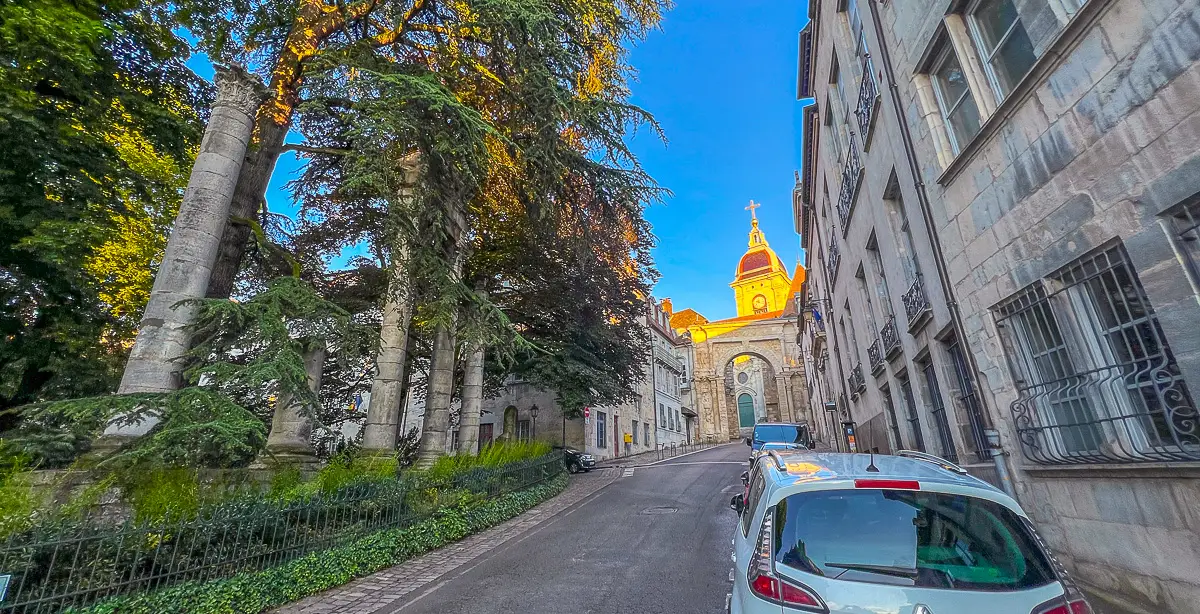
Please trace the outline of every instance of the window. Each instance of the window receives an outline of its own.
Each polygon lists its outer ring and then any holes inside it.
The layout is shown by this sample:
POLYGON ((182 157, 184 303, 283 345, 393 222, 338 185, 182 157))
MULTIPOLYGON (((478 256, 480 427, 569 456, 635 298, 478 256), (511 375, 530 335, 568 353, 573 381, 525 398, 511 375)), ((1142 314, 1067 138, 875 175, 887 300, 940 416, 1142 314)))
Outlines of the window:
POLYGON ((1049 560, 1023 519, 1003 505, 984 499, 956 494, 895 490, 861 489, 796 493, 780 501, 775 508, 774 559, 803 578, 803 574, 833 577, 843 581, 965 591, 1019 591, 1049 584, 1057 579, 1049 560), (911 575, 900 572, 911 569, 911 575))
POLYGON ((953 364, 958 397, 970 425, 973 443, 977 459, 982 462, 991 459, 990 447, 986 440, 983 412, 975 387, 969 364, 956 337, 952 337, 946 341, 946 350, 953 364))
POLYGON ((460 438, 460 433, 459 429, 455 429, 452 431, 451 442, 451 450, 458 450, 459 446, 460 438))
POLYGON ((873 233, 868 243, 867 249, 870 253, 869 260, 873 269, 872 274, 875 279, 875 293, 881 306, 882 316, 886 319, 893 315, 893 310, 882 257, 878 242, 877 236, 873 233))
POLYGON ((877 338, 878 331, 873 302, 871 298, 871 293, 868 289, 865 267, 860 267, 856 277, 859 292, 866 312, 864 318, 867 321, 869 337, 873 340, 877 338))
POLYGON ((676 429, 679 433, 683 431, 683 421, 682 417, 681 410, 677 409, 675 410, 676 424, 676 429))
POLYGON ((1117 245, 1081 259, 1041 282, 1034 284, 996 309, 1019 398, 1011 405, 1027 459, 1047 464, 1097 462, 1200 460, 1200 433, 1196 431, 1197 410, 1153 310, 1122 246, 1117 245))
POLYGON ((638 444, 638 432, 637 421, 632 421, 631 426, 631 435, 633 444, 638 444))
POLYGON ((1031 68, 1037 58, 1028 33, 1012 0, 981 0, 969 12, 971 29, 989 78, 997 94, 997 100, 1006 97, 1031 68))
POLYGON ((1194 289, 1200 289, 1200 200, 1183 204, 1165 219, 1172 232, 1171 238, 1177 250, 1183 257, 1189 277, 1194 289))
POLYGON ((649 423, 644 423, 644 439, 645 445, 652 445, 651 431, 651 427, 649 423))
POLYGON ((922 373, 924 380, 926 397, 929 401, 930 411, 941 448, 940 452, 944 458, 953 462, 958 463, 956 450, 953 443, 953 439, 934 365, 930 358, 917 362, 917 367, 922 373))
POLYGON ((960 63, 951 46, 948 42, 941 54, 935 62, 930 73, 930 77, 941 114, 946 123, 952 149, 956 155, 979 131, 981 123, 978 107, 969 88, 968 83, 960 63))
POLYGON ((894 405, 890 389, 884 388, 879 391, 884 400, 887 421, 894 441, 895 450, 904 449, 904 445, 898 423, 894 405))
POLYGON ((530 430, 531 432, 530 420, 526 419, 517 421, 517 439, 520 441, 526 441, 530 439, 530 430))
POLYGON ((666 423, 667 419, 666 416, 666 412, 664 404, 660 403, 658 408, 659 414, 659 424, 665 428, 666 423))
POLYGON ((909 377, 906 374, 899 377, 900 392, 904 400, 907 418, 912 436, 912 441, 915 449, 919 451, 926 451, 925 447, 917 408, 909 377))
POLYGON ((597 448, 607 448, 606 421, 607 417, 605 412, 597 412, 597 425, 596 429, 597 439, 597 448))
POLYGON ((758 469, 756 465, 753 471, 752 482, 746 500, 746 505, 742 517, 742 527, 744 535, 748 535, 751 522, 755 514, 757 504, 765 489, 765 479, 758 469))

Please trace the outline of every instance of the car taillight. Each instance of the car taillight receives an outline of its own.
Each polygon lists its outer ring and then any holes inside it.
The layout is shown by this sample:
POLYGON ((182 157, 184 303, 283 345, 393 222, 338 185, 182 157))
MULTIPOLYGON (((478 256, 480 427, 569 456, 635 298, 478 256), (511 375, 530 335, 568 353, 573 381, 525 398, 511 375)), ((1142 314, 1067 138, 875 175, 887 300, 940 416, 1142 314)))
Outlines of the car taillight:
POLYGON ((750 590, 758 597, 769 601, 816 612, 828 612, 817 595, 809 589, 795 584, 777 576, 773 570, 773 523, 774 509, 766 513, 747 572, 750 590))
POLYGON ((894 489, 913 490, 920 490, 920 483, 915 480, 900 480, 878 479, 856 479, 854 483, 856 488, 894 489))
POLYGON ((1094 614, 1086 600, 1081 597, 1072 597, 1067 603, 1055 606, 1048 610, 1035 611, 1030 614, 1094 614))

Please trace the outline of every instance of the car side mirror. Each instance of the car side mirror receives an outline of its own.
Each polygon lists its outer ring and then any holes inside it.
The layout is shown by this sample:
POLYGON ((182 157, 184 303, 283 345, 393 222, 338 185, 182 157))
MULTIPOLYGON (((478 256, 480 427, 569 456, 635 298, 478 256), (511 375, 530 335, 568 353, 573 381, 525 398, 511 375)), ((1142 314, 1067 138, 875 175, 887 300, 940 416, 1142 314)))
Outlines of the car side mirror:
POLYGON ((744 496, 745 495, 739 494, 731 498, 730 503, 731 509, 735 511, 739 515, 743 513, 745 507, 744 496))
POLYGON ((746 445, 748 446, 752 446, 752 442, 750 438, 746 438, 745 441, 746 445))
POLYGON ((747 471, 743 471, 745 472, 742 472, 740 477, 742 482, 744 486, 748 484, 749 480, 749 476, 747 471))

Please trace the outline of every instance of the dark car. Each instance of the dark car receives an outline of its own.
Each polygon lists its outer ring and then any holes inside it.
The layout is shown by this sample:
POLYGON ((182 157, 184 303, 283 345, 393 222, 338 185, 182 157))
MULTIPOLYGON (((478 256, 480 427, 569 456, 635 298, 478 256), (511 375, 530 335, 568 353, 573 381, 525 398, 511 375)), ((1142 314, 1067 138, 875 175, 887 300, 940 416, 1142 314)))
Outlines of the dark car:
POLYGON ((587 472, 591 470, 595 467, 596 463, 594 456, 571 448, 566 448, 559 446, 555 446, 554 449, 563 451, 565 464, 570 473, 587 472))
POLYGON ((807 424, 798 423, 759 423, 754 426, 752 436, 746 439, 746 444, 752 447, 751 463, 765 443, 792 444, 809 448, 814 444, 807 424))

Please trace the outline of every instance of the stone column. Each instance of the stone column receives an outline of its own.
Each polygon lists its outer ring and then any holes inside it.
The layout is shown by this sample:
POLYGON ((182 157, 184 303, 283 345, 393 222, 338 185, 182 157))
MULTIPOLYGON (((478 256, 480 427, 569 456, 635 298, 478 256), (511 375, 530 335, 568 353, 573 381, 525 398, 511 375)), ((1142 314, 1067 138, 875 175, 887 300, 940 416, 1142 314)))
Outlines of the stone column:
MULTIPOLYGON (((282 394, 277 401, 273 416, 270 432, 264 449, 255 461, 255 465, 260 468, 280 464, 310 466, 315 466, 318 462, 310 439, 313 426, 309 413, 296 398, 282 394)), ((306 348, 303 356, 307 385, 314 396, 319 390, 322 378, 322 373, 328 350, 324 340, 310 342, 306 348)))
POLYGON ((458 453, 463 454, 476 454, 478 445, 478 435, 482 403, 485 350, 481 345, 473 349, 467 359, 464 375, 462 399, 459 428, 459 442, 458 453))
POLYGON ((449 326, 439 325, 435 331, 425 408, 425 416, 419 454, 415 466, 419 468, 428 468, 441 456, 446 453, 446 443, 449 430, 449 410, 452 392, 455 361, 454 338, 449 326))
MULTIPOLYGON (((195 306, 179 303, 204 298, 229 212, 236 184, 252 134, 256 110, 262 101, 264 90, 257 78, 238 67, 218 67, 216 72, 217 96, 159 269, 118 389, 121 394, 168 392, 182 387, 182 366, 179 360, 190 348, 189 326, 194 322, 195 306)), ((120 427, 111 426, 104 432, 107 437, 135 437, 144 434, 158 422, 156 418, 148 417, 139 423, 120 427)))

